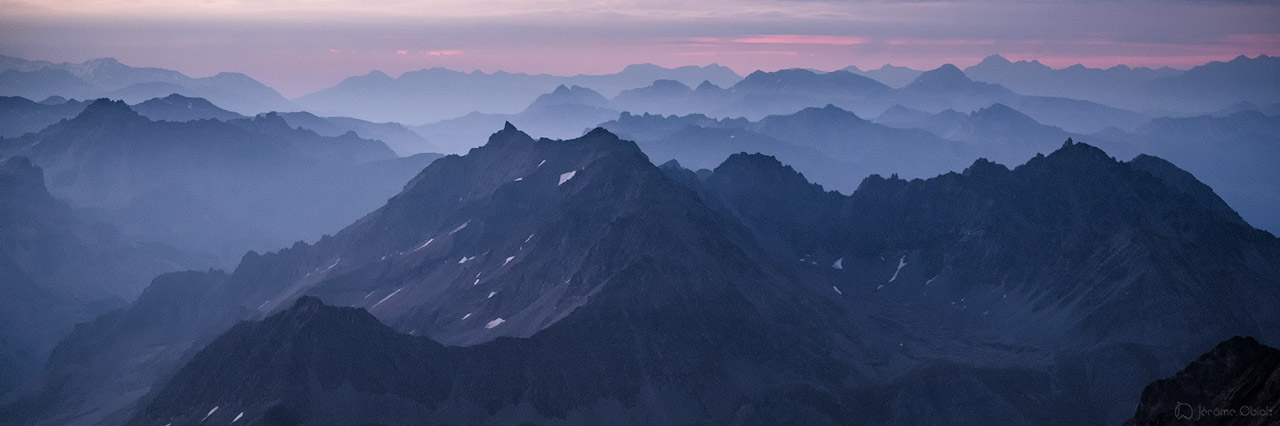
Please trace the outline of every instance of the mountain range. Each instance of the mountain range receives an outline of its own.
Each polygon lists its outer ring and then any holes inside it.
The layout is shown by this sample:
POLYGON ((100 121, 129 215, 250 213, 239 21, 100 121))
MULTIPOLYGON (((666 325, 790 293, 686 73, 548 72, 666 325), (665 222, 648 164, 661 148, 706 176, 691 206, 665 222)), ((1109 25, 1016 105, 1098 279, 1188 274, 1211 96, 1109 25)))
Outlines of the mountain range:
POLYGON ((714 64, 704 67, 689 66, 674 68, 665 68, 649 64, 630 65, 618 73, 599 75, 555 76, 551 75, 498 72, 488 74, 478 71, 467 73, 440 68, 407 72, 394 79, 379 70, 366 75, 347 78, 336 86, 300 97, 295 101, 309 112, 326 115, 339 115, 374 121, 390 121, 413 125, 418 125, 456 118, 472 113, 503 114, 518 113, 538 97, 560 86, 585 86, 611 96, 623 90, 649 85, 656 80, 673 80, 692 85, 707 81, 723 85, 732 84, 742 78, 728 68, 714 64))
POLYGON ((1264 105, 1276 102, 1280 94, 1280 58, 1263 55, 1252 58, 1241 56, 1226 62, 1215 61, 1186 70, 1137 68, 1120 65, 1106 69, 1089 68, 1077 65, 1061 69, 1053 69, 1034 60, 1012 62, 998 55, 992 55, 981 62, 965 69, 965 73, 978 80, 1000 84, 1018 92, 1033 95, 1064 97, 1092 101, 1119 108, 1162 115, 1194 115, 1212 112, 1240 102, 1246 102, 1264 105))
POLYGON ((50 191, 75 207, 97 209, 97 214, 127 234, 219 258, 217 265, 229 264, 247 249, 279 246, 337 229, 392 196, 412 174, 440 156, 431 153, 399 158, 382 142, 363 139, 350 132, 332 138, 291 126, 276 113, 225 121, 207 119, 181 122, 151 121, 124 103, 102 99, 91 103, 72 119, 60 121, 39 132, 0 141, 0 157, 25 156, 44 169, 50 191))
POLYGON ((168 246, 131 239, 109 224, 98 222, 53 197, 46 189, 43 171, 24 157, 12 157, 0 162, 0 292, 6 296, 0 299, 0 400, 7 400, 19 386, 36 374, 56 343, 70 333, 74 324, 90 320, 133 299, 156 274, 207 265, 207 259, 168 246))
POLYGON ((1013 170, 981 159, 964 170, 925 180, 867 177, 851 196, 828 192, 768 155, 736 154, 708 173, 652 164, 638 146, 598 128, 575 140, 537 140, 508 125, 481 147, 431 163, 383 206, 334 235, 276 252, 245 255, 234 272, 162 274, 134 304, 85 325, 59 346, 44 375, 45 386, 4 413, 30 424, 181 424, 207 421, 276 424, 429 424, 592 423, 931 424, 941 417, 964 423, 1042 424, 1119 423, 1132 416, 1142 388, 1228 336, 1247 334, 1274 341, 1280 319, 1270 307, 1280 300, 1280 240, 1240 221, 1210 190, 1159 158, 1119 162, 1092 146, 1070 142, 1013 170), (122 368, 143 353, 164 353, 142 369, 122 368), (58 413, 95 413, 74 419, 58 413))
POLYGON ((270 111, 291 111, 297 108, 273 89, 243 74, 223 72, 209 77, 193 78, 179 72, 160 68, 132 67, 121 63, 113 58, 97 58, 78 64, 27 60, 11 57, 0 57, 0 95, 24 97, 30 99, 44 99, 51 96, 84 99, 106 97, 135 103, 175 93, 190 97, 204 98, 216 104, 241 114, 254 114, 270 111))

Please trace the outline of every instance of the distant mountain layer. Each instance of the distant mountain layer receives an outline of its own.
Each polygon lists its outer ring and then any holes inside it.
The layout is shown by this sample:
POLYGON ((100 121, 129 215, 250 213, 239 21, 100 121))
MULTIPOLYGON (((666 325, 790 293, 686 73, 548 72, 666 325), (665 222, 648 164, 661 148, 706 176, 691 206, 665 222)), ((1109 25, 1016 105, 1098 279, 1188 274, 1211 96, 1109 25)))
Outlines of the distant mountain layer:
POLYGON ((461 154, 474 147, 496 128, 501 127, 505 123, 512 123, 539 134, 551 137, 568 139, 578 137, 603 122, 618 116, 618 111, 611 108, 610 101, 594 90, 578 86, 569 87, 562 85, 547 93, 539 96, 526 108, 517 114, 493 114, 473 113, 460 117, 420 126, 412 127, 413 131, 438 144, 444 153, 461 154))
MULTIPOLYGON (((280 115, 272 113, 250 118, 227 120, 151 121, 120 101, 98 100, 75 117, 52 125, 40 132, 13 139, 0 140, 0 157, 26 156, 45 170, 52 193, 76 206, 90 208, 131 235, 221 257, 225 265, 250 248, 273 247, 331 232, 380 204, 397 191, 407 179, 437 156, 428 155, 399 158, 381 142, 361 138, 350 132, 330 138, 308 130, 293 128, 280 115)), ((184 105, 211 106, 201 100, 172 97, 159 104, 147 105, 145 109, 165 110, 167 114, 190 112, 184 105)))
POLYGON ((54 198, 46 191, 43 171, 23 156, 0 161, 0 295, 0 364, 0 401, 13 394, 18 385, 36 374, 57 341, 69 334, 76 323, 87 321, 130 300, 157 274, 206 265, 207 260, 158 244, 145 244, 129 238, 112 226, 90 220, 54 198))
POLYGON ((954 66, 946 65, 937 69, 921 73, 908 84, 895 89, 867 77, 844 71, 821 73, 798 69, 753 73, 731 87, 725 88, 705 84, 693 89, 659 81, 652 86, 624 92, 612 100, 614 109, 636 113, 683 114, 702 113, 712 117, 744 117, 755 120, 770 115, 785 115, 804 108, 831 104, 864 116, 878 116, 895 105, 935 113, 949 109, 964 112, 985 108, 997 103, 1011 106, 1040 122, 1087 134, 1110 127, 1132 130, 1147 120, 1144 115, 1095 103, 1062 97, 1031 96, 1019 94, 999 85, 974 81, 954 66))
POLYGON ((322 115, 341 115, 373 121, 389 121, 417 125, 461 117, 473 112, 489 114, 512 114, 525 108, 540 95, 551 91, 558 86, 585 86, 609 97, 628 89, 646 86, 657 80, 672 80, 692 85, 707 81, 721 85, 733 84, 742 78, 729 69, 718 65, 702 67, 688 66, 670 69, 647 64, 629 66, 617 74, 563 77, 541 74, 535 75, 498 72, 489 75, 478 71, 467 73, 438 68, 407 72, 394 79, 377 70, 367 75, 348 78, 336 86, 300 97, 295 101, 308 111, 322 115))
POLYGON ((0 57, 0 95, 24 97, 30 99, 42 99, 52 96, 82 99, 105 97, 136 103, 173 94, 205 99, 237 113, 249 115, 270 111, 291 111, 297 109, 294 105, 274 90, 243 74, 223 72, 210 77, 192 78, 176 71, 158 68, 142 68, 125 65, 112 58, 93 59, 80 64, 63 63, 57 64, 41 61, 31 61, 10 57, 0 57))
POLYGON ((1123 65, 1105 69, 1088 68, 1078 65, 1062 69, 1052 69, 1036 61, 1011 62, 998 55, 993 55, 980 63, 965 69, 965 73, 978 80, 997 83, 1023 94, 1063 97, 1092 101, 1120 108, 1138 111, 1151 111, 1158 114, 1197 114, 1211 112, 1242 102, 1264 105, 1280 101, 1280 58, 1263 55, 1253 58, 1241 56, 1227 62, 1211 62, 1185 71, 1170 69, 1131 68, 1123 65))

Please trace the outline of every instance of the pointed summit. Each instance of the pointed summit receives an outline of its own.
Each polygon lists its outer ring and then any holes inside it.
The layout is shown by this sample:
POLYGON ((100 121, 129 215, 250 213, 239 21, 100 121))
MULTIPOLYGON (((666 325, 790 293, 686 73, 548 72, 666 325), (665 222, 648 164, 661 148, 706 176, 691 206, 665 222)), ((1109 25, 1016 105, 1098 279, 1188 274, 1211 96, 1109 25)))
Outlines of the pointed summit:
POLYGON ((74 122, 119 122, 121 123, 144 118, 123 101, 114 101, 106 98, 102 98, 94 101, 85 107, 83 111, 71 121, 74 122))
POLYGON ((907 86, 909 88, 916 88, 936 90, 956 89, 966 85, 972 81, 963 71, 951 64, 946 64, 938 68, 922 73, 918 78, 907 86))
POLYGON ((1003 65, 1012 64, 1009 60, 998 54, 993 54, 983 59, 978 65, 1003 65))

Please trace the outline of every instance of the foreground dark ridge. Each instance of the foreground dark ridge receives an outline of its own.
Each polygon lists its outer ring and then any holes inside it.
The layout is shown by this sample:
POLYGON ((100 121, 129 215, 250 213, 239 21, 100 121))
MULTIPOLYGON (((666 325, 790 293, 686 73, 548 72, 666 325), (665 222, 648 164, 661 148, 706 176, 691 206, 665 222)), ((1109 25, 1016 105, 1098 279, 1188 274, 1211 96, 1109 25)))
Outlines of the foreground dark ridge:
POLYGON ((1135 416, 1127 422, 1125 426, 1139 426, 1177 424, 1218 425, 1272 425, 1280 423, 1280 350, 1263 345, 1251 337, 1235 337, 1221 343, 1172 377, 1155 381, 1144 390, 1135 416))

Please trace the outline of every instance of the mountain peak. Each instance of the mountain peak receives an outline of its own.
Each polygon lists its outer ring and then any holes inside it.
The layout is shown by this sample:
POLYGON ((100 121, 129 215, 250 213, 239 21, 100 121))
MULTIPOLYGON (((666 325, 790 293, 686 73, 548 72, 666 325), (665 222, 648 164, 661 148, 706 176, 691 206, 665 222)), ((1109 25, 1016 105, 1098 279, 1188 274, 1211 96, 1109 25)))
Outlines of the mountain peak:
POLYGON ((100 98, 90 103, 74 120, 78 121, 88 119, 103 119, 107 120, 140 118, 141 116, 137 113, 126 103, 120 100, 113 100, 105 98, 100 98))
POLYGON ((989 56, 988 56, 981 61, 978 65, 1004 65, 1011 64, 1011 62, 1002 56, 998 54, 994 54, 989 56))
POLYGON ((703 82, 698 85, 695 89, 695 91, 722 90, 721 87, 713 83, 708 80, 704 80, 703 82))
POLYGON ((490 145, 519 144, 530 144, 534 142, 534 139, 524 132, 519 130, 511 123, 508 120, 504 125, 503 129, 491 135, 488 140, 486 146, 490 145))
POLYGON ((936 69, 924 72, 911 83, 907 86, 928 89, 951 89, 963 86, 973 82, 962 70, 951 64, 946 64, 936 69))

